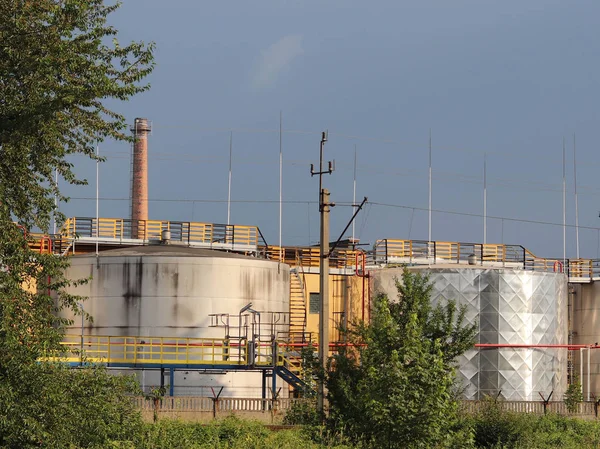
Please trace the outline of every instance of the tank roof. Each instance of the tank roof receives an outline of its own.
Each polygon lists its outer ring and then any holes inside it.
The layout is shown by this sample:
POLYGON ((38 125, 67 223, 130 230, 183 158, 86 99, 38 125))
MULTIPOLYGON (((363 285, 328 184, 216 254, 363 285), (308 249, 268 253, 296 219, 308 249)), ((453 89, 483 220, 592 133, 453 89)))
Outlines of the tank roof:
MULTIPOLYGON (((100 251, 100 257, 118 257, 129 256, 133 257, 148 256, 179 257, 209 257, 252 260, 257 260, 253 257, 229 252, 175 245, 147 245, 143 246, 135 246, 108 250, 100 251)), ((72 256, 74 258, 95 256, 95 254, 84 254, 72 256)))

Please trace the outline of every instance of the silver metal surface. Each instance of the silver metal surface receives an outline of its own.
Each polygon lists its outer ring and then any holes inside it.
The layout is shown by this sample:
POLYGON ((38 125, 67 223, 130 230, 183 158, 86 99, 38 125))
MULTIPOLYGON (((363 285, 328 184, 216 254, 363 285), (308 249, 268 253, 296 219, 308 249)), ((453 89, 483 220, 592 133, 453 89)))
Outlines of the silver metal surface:
MULTIPOLYGON (((477 343, 533 345, 540 344, 566 344, 568 331, 567 314, 567 280, 565 274, 506 269, 485 269, 478 267, 463 267, 459 268, 411 268, 417 271, 428 273, 433 286, 432 299, 434 304, 452 299, 467 307, 466 321, 478 324, 477 343)), ((567 349, 526 348, 472 349, 458 359, 458 378, 464 388, 464 396, 468 399, 482 399, 485 395, 498 396, 510 400, 539 400, 539 392, 546 397, 553 391, 553 398, 562 398, 567 382, 567 349)), ((374 287, 396 297, 395 287, 390 280, 401 275, 401 270, 386 269, 374 272, 374 287)))

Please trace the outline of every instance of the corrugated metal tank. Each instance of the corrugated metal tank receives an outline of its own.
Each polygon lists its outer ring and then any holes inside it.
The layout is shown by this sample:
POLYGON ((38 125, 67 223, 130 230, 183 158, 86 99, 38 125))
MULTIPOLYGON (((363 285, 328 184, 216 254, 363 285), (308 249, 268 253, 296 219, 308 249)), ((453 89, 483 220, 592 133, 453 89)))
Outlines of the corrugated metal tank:
MULTIPOLYGON (((452 299, 467 307, 466 319, 470 323, 477 323, 478 329, 477 343, 510 344, 566 344, 568 336, 567 303, 567 279, 564 274, 526 271, 517 269, 489 268, 465 266, 458 267, 446 266, 442 267, 411 267, 410 269, 428 274, 433 285, 432 298, 434 304, 452 299)), ((464 387, 464 396, 468 399, 481 399, 486 395, 499 396, 508 400, 539 400, 539 392, 546 397, 553 391, 553 399, 561 399, 567 385, 567 349, 528 349, 502 348, 467 351, 458 361, 458 377, 464 387)), ((386 293, 393 298, 398 297, 393 279, 401 277, 401 269, 384 269, 373 272, 375 290, 386 293)))
MULTIPOLYGON (((572 284, 572 331, 573 344, 593 345, 600 344, 600 283, 593 282, 588 284, 572 284)), ((585 399, 589 395, 598 398, 600 393, 600 349, 591 349, 589 355, 590 360, 589 381, 589 389, 588 386, 588 355, 587 350, 584 350, 583 359, 583 377, 581 380, 585 399)), ((580 351, 575 351, 573 355, 574 369, 574 373, 577 377, 581 377, 581 355, 580 351)))
MULTIPOLYGON (((242 307, 251 302, 254 310, 265 312, 289 312, 289 266, 275 262, 229 253, 169 245, 154 245, 104 251, 98 255, 79 255, 71 258, 71 265, 66 274, 70 280, 92 277, 90 283, 70 289, 70 293, 88 297, 84 304, 85 311, 93 316, 93 323, 85 323, 85 333, 89 335, 214 338, 224 338, 224 329, 211 327, 209 314, 226 313, 237 315, 242 307)), ((184 376, 175 376, 175 394, 212 395, 210 387, 225 386, 222 396, 261 397, 261 373, 233 373, 202 376, 189 370, 184 376)), ((159 385, 158 374, 148 372, 139 378, 147 385, 159 385)), ((79 319, 68 313, 67 318, 73 318, 75 323, 66 333, 80 334, 79 319)))

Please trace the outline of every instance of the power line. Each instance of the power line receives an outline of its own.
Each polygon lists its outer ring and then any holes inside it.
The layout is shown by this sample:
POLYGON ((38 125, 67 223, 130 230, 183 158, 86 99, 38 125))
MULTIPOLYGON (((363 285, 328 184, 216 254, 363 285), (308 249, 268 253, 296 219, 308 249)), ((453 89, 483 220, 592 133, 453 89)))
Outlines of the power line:
MULTIPOLYGON (((488 215, 487 219, 501 220, 513 222, 555 226, 563 227, 563 224, 554 222, 519 218, 499 216, 492 216, 488 215)), ((149 202, 186 203, 212 203, 219 204, 226 203, 227 199, 221 200, 213 199, 148 199, 149 202)), ((373 206, 413 210, 420 211, 428 211, 428 208, 418 207, 406 205, 376 202, 367 203, 373 206)), ((463 212, 440 209, 432 209, 432 212, 477 218, 483 218, 483 214, 463 212)), ((262 204, 278 204, 280 200, 232 200, 231 203, 262 204)), ((284 200, 283 203, 290 204, 300 204, 304 205, 317 204, 319 201, 305 200, 284 200)), ((98 200, 103 201, 130 201, 130 198, 117 198, 105 197, 98 200)), ((352 207, 352 201, 336 201, 336 207, 352 207)), ((70 197, 70 200, 95 200, 95 197, 70 197)), ((600 227, 583 226, 579 225, 579 229, 584 229, 600 231, 600 227)), ((576 227, 572 224, 565 225, 571 229, 576 227)), ((366 223, 361 224, 361 233, 366 223)), ((362 218, 364 222, 368 217, 368 213, 367 216, 362 218)))
MULTIPOLYGON (((518 190, 520 188, 530 191, 541 192, 551 192, 562 193, 562 188, 557 184, 551 184, 540 180, 521 178, 517 179, 511 178, 488 177, 488 185, 518 190)), ((163 153, 155 153, 149 157, 154 161, 174 161, 179 162, 208 164, 206 163, 227 164, 227 158, 206 156, 180 157, 185 155, 177 155, 163 153), (159 154, 165 154, 165 157, 156 156, 159 154)), ((463 173, 442 171, 433 171, 433 179, 439 182, 451 182, 475 185, 480 185, 484 182, 480 176, 464 174, 463 173)), ((400 177, 412 177, 419 178, 424 176, 422 169, 406 169, 402 171, 376 169, 376 166, 362 165, 357 171, 363 173, 400 177)), ((250 158, 237 160, 235 164, 252 165, 274 165, 278 162, 265 159, 250 158)), ((600 188, 587 185, 578 185, 578 189, 584 192, 578 192, 584 195, 599 194, 600 188)), ((285 164, 291 166, 308 165, 310 160, 286 160, 285 164)), ((350 164, 338 161, 335 166, 343 171, 353 170, 350 164)), ((123 156, 104 156, 108 159, 130 159, 123 151, 123 156)))
MULTIPOLYGON (((522 219, 510 217, 494 216, 487 215, 487 218, 492 219, 524 223, 557 226, 563 227, 563 223, 558 223, 540 220, 522 219)), ((452 215, 466 216, 470 217, 483 218, 483 214, 462 212, 437 209, 432 209, 433 212, 442 213, 452 215)), ((372 202, 371 204, 377 206, 407 209, 412 209, 422 211, 428 211, 427 208, 418 207, 385 203, 372 202)), ((600 227, 581 226, 580 224, 579 229, 600 230, 600 227)), ((575 225, 567 224, 567 227, 575 228, 575 225)))

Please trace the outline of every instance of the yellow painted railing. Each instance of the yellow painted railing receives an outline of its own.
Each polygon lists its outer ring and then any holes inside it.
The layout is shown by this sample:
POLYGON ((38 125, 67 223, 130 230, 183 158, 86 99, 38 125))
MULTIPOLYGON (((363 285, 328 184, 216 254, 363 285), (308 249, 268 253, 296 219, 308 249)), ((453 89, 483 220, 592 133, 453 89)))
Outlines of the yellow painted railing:
MULTIPOLYGON (((320 264, 320 247, 289 247, 269 246, 266 252, 269 259, 282 262, 292 266, 313 267, 319 268, 320 264)), ((355 267, 357 251, 346 249, 336 249, 330 258, 330 268, 340 268, 355 267)))
MULTIPOLYGON (((67 220, 61 230, 61 235, 49 237, 42 234, 30 234, 30 248, 43 253, 53 252, 60 254, 79 238, 104 239, 108 243, 126 244, 162 238, 163 231, 170 231, 172 241, 219 249, 226 249, 263 255, 269 259, 304 268, 318 268, 320 264, 319 248, 315 246, 303 247, 289 247, 267 246, 257 226, 230 225, 196 222, 186 222, 151 220, 134 221, 120 218, 87 218, 75 217, 67 220)), ((563 260, 538 257, 522 246, 516 245, 468 243, 458 242, 384 239, 377 240, 372 250, 358 251, 347 248, 338 248, 330 257, 330 267, 336 269, 355 269, 357 254, 365 255, 366 265, 380 265, 424 262, 437 264, 450 263, 496 263, 520 265, 524 270, 566 272, 571 278, 592 279, 600 277, 600 260, 580 259, 563 260)))
POLYGON ((374 263, 417 263, 421 260, 431 263, 467 263, 474 262, 478 264, 483 263, 505 263, 519 265, 525 270, 555 272, 568 272, 570 277, 589 278, 600 275, 600 261, 582 259, 566 260, 566 267, 561 260, 538 257, 524 247, 516 245, 464 243, 459 242, 419 241, 388 239, 376 241, 372 255, 374 263))
MULTIPOLYGON (((258 344, 253 348, 245 341, 240 344, 238 340, 164 337, 141 337, 66 335, 62 343, 65 351, 59 360, 63 362, 72 363, 84 362, 129 365, 216 365, 229 365, 246 366, 251 364, 257 366, 272 366, 273 354, 273 344, 258 344)), ((288 362, 281 356, 277 358, 278 365, 283 365, 288 362)))
POLYGON ((235 225, 229 225, 195 222, 182 222, 151 220, 133 220, 118 218, 86 218, 74 217, 66 220, 61 231, 62 236, 69 239, 84 238, 92 238, 109 239, 120 241, 131 239, 139 240, 162 239, 162 231, 171 231, 171 240, 186 243, 199 243, 209 245, 220 244, 245 245, 255 247, 262 243, 259 229, 255 226, 235 225))

